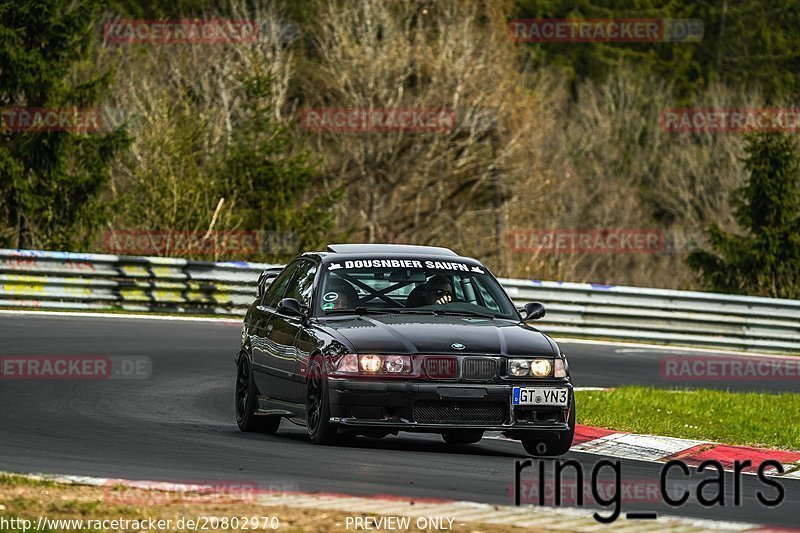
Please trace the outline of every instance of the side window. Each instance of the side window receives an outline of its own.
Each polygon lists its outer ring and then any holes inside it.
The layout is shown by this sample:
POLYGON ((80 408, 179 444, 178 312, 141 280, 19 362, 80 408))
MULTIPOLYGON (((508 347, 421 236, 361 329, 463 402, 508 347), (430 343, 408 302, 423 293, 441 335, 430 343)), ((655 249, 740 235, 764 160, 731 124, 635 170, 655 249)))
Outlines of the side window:
POLYGON ((276 308, 278 303, 283 297, 283 295, 289 282, 297 268, 298 263, 294 263, 282 271, 269 286, 264 296, 263 305, 272 308, 276 308))
POLYGON ((310 306, 312 297, 313 286, 315 275, 317 271, 317 267, 312 261, 301 261, 295 270, 289 283, 288 288, 284 297, 289 298, 294 298, 304 305, 310 306))
POLYGON ((502 312, 496 300, 492 294, 485 288, 481 282, 474 283, 476 284, 483 298, 484 302, 484 306, 490 309, 495 312, 502 312))

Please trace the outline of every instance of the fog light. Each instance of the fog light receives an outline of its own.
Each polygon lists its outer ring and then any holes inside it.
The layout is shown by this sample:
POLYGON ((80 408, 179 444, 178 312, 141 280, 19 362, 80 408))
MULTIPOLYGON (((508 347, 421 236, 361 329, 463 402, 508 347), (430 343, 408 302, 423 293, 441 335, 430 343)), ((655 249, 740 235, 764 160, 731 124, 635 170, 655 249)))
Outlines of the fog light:
POLYGON ((531 362, 531 375, 538 377, 546 377, 550 375, 552 369, 552 365, 549 360, 538 359, 531 362))

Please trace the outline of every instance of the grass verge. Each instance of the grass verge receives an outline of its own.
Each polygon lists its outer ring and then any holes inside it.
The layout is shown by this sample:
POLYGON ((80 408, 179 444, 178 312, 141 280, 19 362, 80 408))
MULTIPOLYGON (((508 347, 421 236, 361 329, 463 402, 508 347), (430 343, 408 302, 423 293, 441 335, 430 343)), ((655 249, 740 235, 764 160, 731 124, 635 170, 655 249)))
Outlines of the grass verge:
POLYGON ((800 451, 800 393, 771 394, 767 393, 743 393, 714 390, 668 390, 633 386, 601 391, 576 391, 578 423, 623 431, 713 441, 727 444, 752 446, 800 451))
MULTIPOLYGON (((40 480, 18 475, 0 473, 0 533, 23 531, 19 523, 9 524, 9 519, 26 519, 32 522, 30 531, 34 530, 40 517, 46 517, 50 523, 36 532, 139 531, 175 532, 180 531, 273 531, 273 524, 278 524, 276 531, 320 532, 347 531, 346 517, 377 517, 368 513, 262 505, 252 501, 215 501, 212 495, 190 495, 138 490, 128 493, 124 487, 101 487, 65 484, 49 480, 40 480), (91 521, 128 520, 127 527, 116 527, 109 522, 101 528, 91 527, 91 521), (170 527, 151 529, 147 523, 149 519, 171 521, 170 527), (82 529, 66 523, 54 524, 54 520, 83 520, 82 529), (188 528, 188 520, 194 520, 197 526, 188 528), (125 503, 125 494, 130 494, 131 503, 125 503), (233 518, 238 518, 238 527, 233 527, 233 518), (141 521, 141 527, 135 527, 132 521, 141 521), (210 501, 197 501, 206 497, 210 501), (223 523, 224 516, 230 520, 223 523), (257 527, 252 526, 257 518, 257 527), (216 526, 212 517, 217 519, 216 526)), ((517 527, 459 522, 457 515, 452 525, 452 531, 470 533, 499 533, 521 530, 517 527)), ((440 531, 437 529, 424 529, 410 528, 418 533, 440 531)))

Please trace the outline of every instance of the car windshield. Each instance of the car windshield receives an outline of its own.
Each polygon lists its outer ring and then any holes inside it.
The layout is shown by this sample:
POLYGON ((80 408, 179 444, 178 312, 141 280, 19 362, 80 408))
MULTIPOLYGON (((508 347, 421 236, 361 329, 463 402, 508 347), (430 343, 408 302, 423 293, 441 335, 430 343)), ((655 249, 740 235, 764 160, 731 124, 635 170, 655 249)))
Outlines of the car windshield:
POLYGON ((444 261, 421 258, 371 258, 336 261, 325 265, 315 306, 316 315, 324 316, 344 313, 377 314, 385 312, 438 315, 458 315, 490 318, 519 319, 513 304, 495 278, 482 267, 455 260, 444 261))

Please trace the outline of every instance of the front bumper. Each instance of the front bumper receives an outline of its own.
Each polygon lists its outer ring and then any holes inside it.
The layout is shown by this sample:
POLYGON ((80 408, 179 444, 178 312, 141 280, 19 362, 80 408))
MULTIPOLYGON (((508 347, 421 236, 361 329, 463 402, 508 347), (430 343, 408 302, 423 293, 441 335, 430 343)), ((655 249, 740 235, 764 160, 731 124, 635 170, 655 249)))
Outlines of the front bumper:
POLYGON ((545 382, 483 383, 460 383, 389 381, 337 378, 329 377, 329 389, 331 412, 331 423, 347 428, 358 428, 390 432, 401 431, 442 433, 455 430, 499 431, 513 436, 523 432, 569 432, 569 408, 534 406, 512 406, 511 401, 512 387, 517 386, 570 388, 568 405, 574 405, 572 386, 568 379, 556 379, 545 382))

